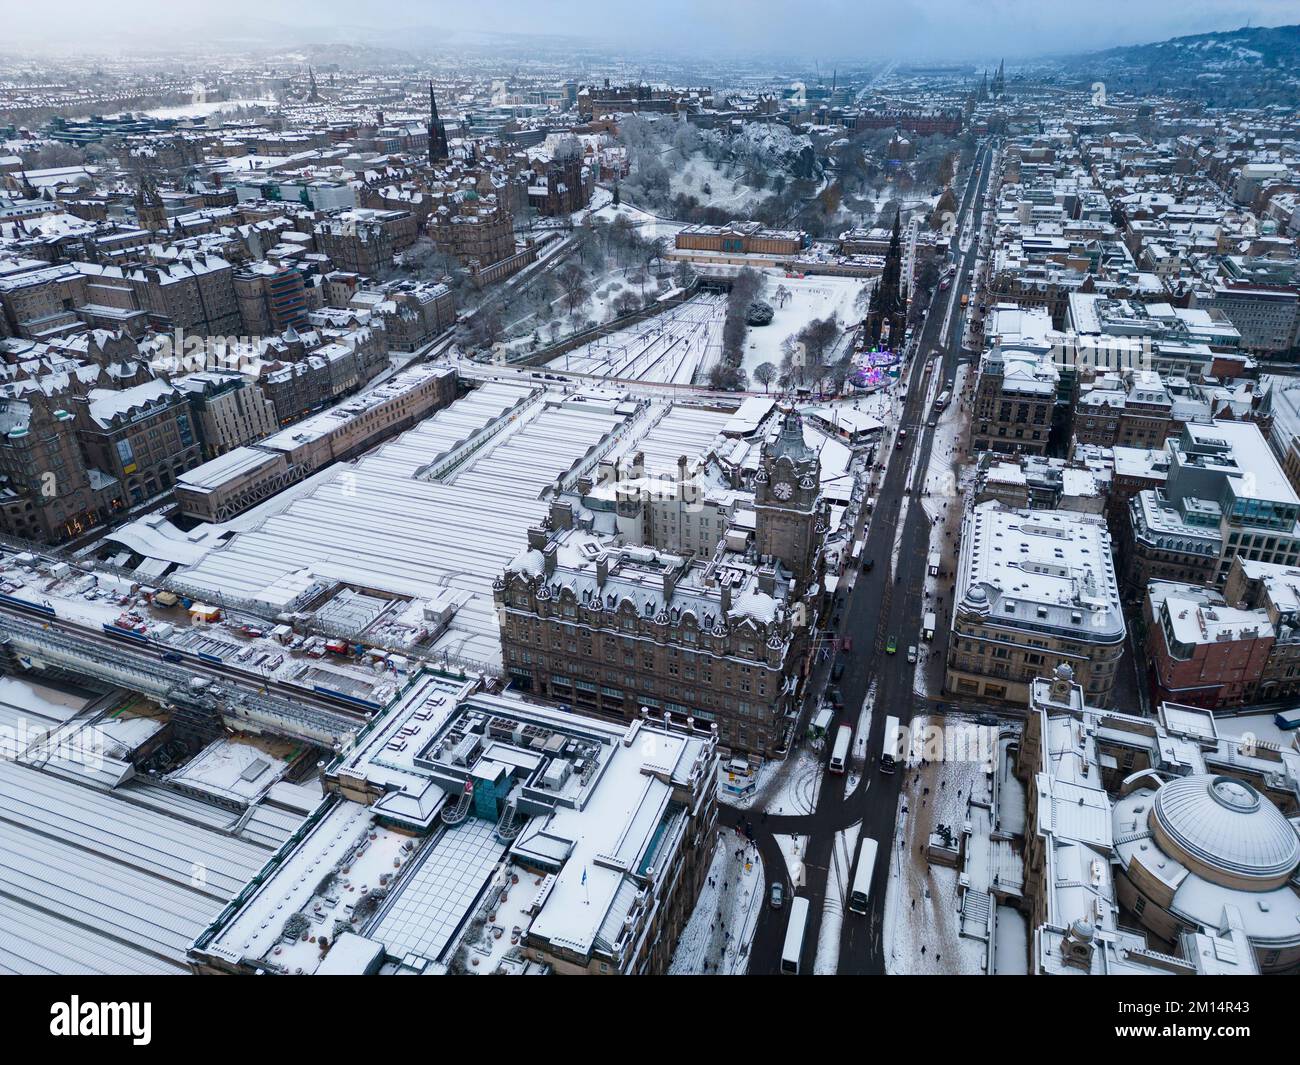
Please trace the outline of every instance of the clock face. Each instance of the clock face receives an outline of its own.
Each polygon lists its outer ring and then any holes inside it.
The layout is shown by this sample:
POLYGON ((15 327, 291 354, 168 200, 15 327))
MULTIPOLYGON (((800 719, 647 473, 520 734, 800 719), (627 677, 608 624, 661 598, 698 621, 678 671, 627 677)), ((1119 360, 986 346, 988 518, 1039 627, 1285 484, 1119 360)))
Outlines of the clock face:
POLYGON ((793 493, 793 488, 791 484, 787 482, 780 482, 773 486, 773 493, 778 499, 785 500, 790 499, 793 493))

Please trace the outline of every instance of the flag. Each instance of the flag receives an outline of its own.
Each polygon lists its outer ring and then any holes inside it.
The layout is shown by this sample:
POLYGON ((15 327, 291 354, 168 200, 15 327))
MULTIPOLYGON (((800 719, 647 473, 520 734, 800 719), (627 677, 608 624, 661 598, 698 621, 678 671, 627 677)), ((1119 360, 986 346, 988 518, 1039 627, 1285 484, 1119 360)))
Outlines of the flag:
POLYGON ((581 884, 585 886, 587 879, 587 869, 584 867, 581 880, 581 884))

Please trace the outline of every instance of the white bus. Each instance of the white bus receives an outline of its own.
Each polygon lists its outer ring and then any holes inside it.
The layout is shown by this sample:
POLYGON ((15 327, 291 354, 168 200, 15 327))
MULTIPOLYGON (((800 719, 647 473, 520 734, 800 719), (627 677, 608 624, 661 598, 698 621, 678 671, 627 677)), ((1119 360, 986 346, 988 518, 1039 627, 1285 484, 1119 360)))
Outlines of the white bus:
POLYGON ((896 754, 899 741, 899 722, 897 717, 891 716, 886 719, 884 730, 879 767, 881 772, 888 773, 894 773, 896 769, 896 754))
POLYGON ((852 728, 846 724, 841 724, 837 732, 828 767, 830 772, 838 774, 844 774, 852 737, 852 728))
POLYGON ((860 844, 857 869, 854 876, 848 905, 851 911, 864 914, 867 912, 870 890, 878 849, 878 842, 871 838, 864 838, 860 844))
POLYGON ((782 974, 798 975, 800 971, 800 960, 809 908, 809 903, 806 897, 797 896, 792 900, 783 951, 780 970, 782 974))

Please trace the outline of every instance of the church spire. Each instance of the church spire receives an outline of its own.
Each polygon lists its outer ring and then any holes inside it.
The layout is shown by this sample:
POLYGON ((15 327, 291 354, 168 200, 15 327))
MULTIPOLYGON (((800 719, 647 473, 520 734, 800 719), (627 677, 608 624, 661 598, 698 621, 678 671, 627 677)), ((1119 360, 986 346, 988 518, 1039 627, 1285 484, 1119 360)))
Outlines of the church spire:
POLYGON ((446 134, 439 118, 434 91, 433 82, 429 81, 429 107, 430 113, 428 135, 429 163, 434 165, 448 158, 449 153, 446 134))

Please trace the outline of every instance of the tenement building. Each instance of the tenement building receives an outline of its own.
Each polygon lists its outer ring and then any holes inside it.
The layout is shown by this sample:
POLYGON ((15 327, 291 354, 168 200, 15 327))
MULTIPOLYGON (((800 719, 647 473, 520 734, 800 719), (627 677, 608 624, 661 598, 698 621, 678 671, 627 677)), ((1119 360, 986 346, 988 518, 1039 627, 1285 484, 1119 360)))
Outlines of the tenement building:
POLYGON ((999 346, 985 353, 980 365, 970 429, 972 451, 993 451, 1010 454, 1019 453, 1046 454, 1059 387, 1059 373, 1050 355, 1022 350, 1003 349, 999 346))
POLYGON ((42 391, 35 389, 27 399, 0 398, 0 528, 7 534, 44 542, 60 542, 97 524, 95 495, 77 437, 70 428, 74 416, 66 409, 54 409, 42 391))
POLYGON ((1004 509, 993 501, 974 506, 964 518, 956 586, 958 599, 953 617, 945 686, 950 694, 1016 701, 1027 700, 1032 680, 1050 675, 1060 664, 1068 664, 1091 700, 1102 704, 1110 698, 1123 651, 1126 631, 1111 552, 1111 540, 1102 517, 1088 514, 1004 509))
POLYGON ((129 507, 171 489, 177 480, 201 461, 202 445, 194 429, 193 417, 187 395, 166 380, 160 379, 120 390, 96 389, 74 400, 77 431, 89 464, 110 475, 124 488, 123 497, 129 507))

